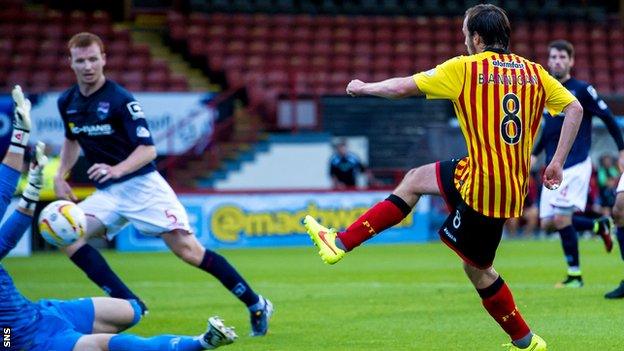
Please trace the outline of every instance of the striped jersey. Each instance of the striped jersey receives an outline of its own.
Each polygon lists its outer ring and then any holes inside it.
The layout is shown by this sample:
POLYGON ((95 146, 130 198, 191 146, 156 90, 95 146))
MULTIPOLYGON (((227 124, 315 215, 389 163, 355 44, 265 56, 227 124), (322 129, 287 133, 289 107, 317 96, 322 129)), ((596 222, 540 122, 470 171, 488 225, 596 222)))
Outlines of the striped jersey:
POLYGON ((415 74, 413 78, 419 89, 430 99, 448 99, 452 101, 463 134, 467 144, 468 156, 460 161, 454 172, 454 183, 466 204, 486 216, 500 218, 509 218, 521 215, 525 197, 527 193, 531 153, 535 136, 540 125, 542 113, 545 107, 551 115, 557 115, 576 98, 541 66, 517 55, 487 51, 478 54, 453 58, 428 71, 415 74))

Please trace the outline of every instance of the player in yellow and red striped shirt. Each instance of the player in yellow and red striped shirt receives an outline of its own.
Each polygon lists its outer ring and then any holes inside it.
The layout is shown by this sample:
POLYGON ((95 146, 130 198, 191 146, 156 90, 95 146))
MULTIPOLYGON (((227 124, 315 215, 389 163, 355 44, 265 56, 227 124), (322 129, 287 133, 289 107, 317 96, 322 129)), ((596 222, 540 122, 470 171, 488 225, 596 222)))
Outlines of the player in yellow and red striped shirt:
POLYGON ((443 195, 451 212, 439 232, 440 238, 464 260, 464 269, 482 299, 484 307, 512 339, 509 350, 528 348, 535 351, 546 350, 546 343, 538 336, 532 333, 517 309, 510 290, 492 265, 506 219, 520 215, 528 185, 530 156, 544 107, 553 115, 564 112, 565 120, 555 155, 545 171, 544 184, 550 188, 556 188, 562 182, 562 167, 576 135, 582 116, 582 107, 573 95, 539 65, 509 52, 510 24, 504 11, 493 5, 478 5, 466 10, 463 28, 469 55, 453 58, 428 71, 409 77, 394 78, 375 83, 366 83, 359 80, 350 81, 346 92, 354 96, 371 95, 389 98, 400 98, 417 95, 425 95, 430 99, 448 99, 452 101, 467 145, 468 157, 429 164, 410 170, 401 183, 388 198, 371 208, 343 232, 338 233, 319 224, 310 216, 305 216, 305 225, 323 260, 327 263, 336 263, 349 251, 378 233, 398 223, 407 216, 423 194, 443 195))

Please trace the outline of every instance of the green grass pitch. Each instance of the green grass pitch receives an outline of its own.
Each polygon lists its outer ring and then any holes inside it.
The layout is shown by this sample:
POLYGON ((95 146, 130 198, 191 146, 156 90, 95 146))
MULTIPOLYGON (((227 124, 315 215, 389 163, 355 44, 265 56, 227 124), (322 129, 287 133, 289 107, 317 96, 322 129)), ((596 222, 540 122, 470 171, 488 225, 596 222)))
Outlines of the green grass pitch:
MULTIPOLYGON (((256 290, 272 300, 276 308, 268 337, 249 338, 248 315, 244 307, 213 278, 181 262, 170 253, 147 253, 125 254, 106 252, 105 256, 116 271, 150 306, 150 314, 131 332, 142 335, 161 333, 198 334, 204 330, 206 318, 217 314, 236 327, 241 338, 224 350, 455 350, 500 350, 507 337, 481 306, 480 299, 463 274, 459 259, 440 242, 420 245, 373 245, 356 250, 335 266, 327 266, 320 261, 313 247, 298 248, 226 250, 220 251, 237 267, 256 290)), ((566 274, 559 241, 502 241, 495 267, 509 283, 519 307, 531 327, 549 342, 549 350, 624 350, 624 300, 608 301, 601 296, 624 278, 624 265, 617 250, 607 256, 599 240, 581 241, 581 259, 586 286, 582 289, 562 290, 552 288, 566 274)), ((101 295, 100 291, 64 256, 56 254, 39 254, 29 258, 8 258, 3 262, 21 291, 32 300, 45 297, 66 298, 101 295)))

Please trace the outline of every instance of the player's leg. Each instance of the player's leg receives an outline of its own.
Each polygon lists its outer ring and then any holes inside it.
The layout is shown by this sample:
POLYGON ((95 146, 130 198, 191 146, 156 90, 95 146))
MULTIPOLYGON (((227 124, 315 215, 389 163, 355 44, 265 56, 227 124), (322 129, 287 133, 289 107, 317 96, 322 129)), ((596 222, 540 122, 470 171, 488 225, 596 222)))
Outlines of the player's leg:
POLYGON ((590 231, 601 238, 605 246, 605 250, 610 253, 613 247, 613 242, 611 236, 614 230, 614 222, 610 215, 604 215, 598 218, 593 218, 583 214, 575 213, 572 217, 572 225, 577 232, 581 232, 590 231))
POLYGON ((245 280, 231 264, 222 256, 217 253, 206 248, 197 240, 196 236, 185 230, 178 229, 162 234, 162 238, 170 249, 180 258, 191 265, 199 268, 212 275, 220 281, 226 289, 227 289, 246 305, 250 312, 252 329, 252 335, 256 336, 265 335, 268 329, 268 322, 273 312, 273 307, 271 302, 254 292, 253 290, 245 280))
POLYGON ((87 215, 87 231, 85 237, 62 249, 65 254, 70 258, 72 262, 84 272, 90 280, 96 284, 111 297, 123 299, 132 299, 137 300, 145 313, 148 309, 141 300, 117 275, 112 269, 100 252, 87 242, 88 238, 98 236, 102 237, 106 235, 109 226, 112 230, 116 230, 123 225, 123 219, 114 212, 115 202, 111 200, 109 196, 98 191, 83 201, 79 205, 87 215))
POLYGON ((389 197, 376 204, 362 215, 343 232, 338 233, 333 229, 327 228, 321 225, 311 216, 306 216, 304 222, 307 230, 313 241, 320 251, 321 258, 327 263, 332 264, 341 259, 346 251, 350 251, 375 235, 401 222, 411 211, 423 194, 440 194, 438 187, 436 173, 438 163, 431 163, 411 170, 407 173, 402 181, 389 197))
MULTIPOLYGON (((615 202, 612 212, 617 229, 616 230, 616 236, 618 241, 620 253, 623 260, 624 260, 624 177, 621 177, 618 184, 617 188, 617 192, 615 202)), ((619 286, 615 289, 605 294, 605 297, 611 299, 624 298, 624 281, 623 279, 619 286)))
POLYGON ((80 337, 73 347, 71 351, 134 351, 138 350, 145 351, 194 351, 214 349, 232 343, 237 337, 232 328, 224 326, 222 321, 217 317, 210 317, 208 324, 208 330, 203 334, 198 336, 162 335, 151 337, 142 337, 129 334, 100 334, 84 335, 80 337))
POLYGON ((553 219, 554 224, 559 233, 564 256, 568 267, 566 279, 555 286, 560 288, 565 287, 577 288, 583 286, 583 282, 580 267, 580 261, 578 243, 578 234, 572 225, 572 215, 575 210, 575 207, 558 207, 556 209, 556 213, 553 219))
POLYGON ((127 329, 137 324, 140 320, 142 316, 142 309, 136 300, 128 300, 106 297, 93 297, 92 299, 94 314, 91 333, 95 334, 104 333, 118 333, 127 329))
POLYGON ((578 234, 572 223, 572 216, 576 211, 584 209, 586 207, 592 168, 591 161, 588 157, 585 161, 563 170, 563 176, 564 180, 559 188, 555 190, 543 190, 551 193, 550 204, 553 210, 553 223, 559 233, 564 255, 568 268, 567 276, 565 280, 557 284, 556 287, 566 287, 577 288, 583 286, 580 264, 578 245, 578 234))
POLYGON ((520 349, 527 349, 534 346, 531 350, 546 350, 546 343, 538 336, 533 334, 519 311, 509 288, 500 275, 491 267, 483 269, 475 267, 464 261, 464 270, 481 298, 483 306, 491 316, 511 338, 514 346, 520 349))
POLYGON ((207 272, 215 277, 247 306, 251 312, 252 330, 252 335, 265 335, 268 329, 268 322, 273 310, 272 304, 261 296, 256 294, 238 272, 224 257, 204 247, 197 239, 191 230, 187 213, 168 183, 156 171, 124 182, 124 194, 119 194, 120 212, 137 230, 144 234, 161 236, 170 249, 179 257, 186 262, 207 272))
POLYGON ((464 261, 464 271, 482 299, 482 304, 491 316, 510 337, 513 343, 512 349, 519 348, 534 347, 533 350, 545 350, 546 345, 541 338, 533 335, 517 308, 510 290, 499 274, 495 271, 492 265, 499 244, 506 219, 487 217, 471 208, 460 199, 455 202, 449 202, 452 211, 438 232, 443 242, 457 253, 464 261))

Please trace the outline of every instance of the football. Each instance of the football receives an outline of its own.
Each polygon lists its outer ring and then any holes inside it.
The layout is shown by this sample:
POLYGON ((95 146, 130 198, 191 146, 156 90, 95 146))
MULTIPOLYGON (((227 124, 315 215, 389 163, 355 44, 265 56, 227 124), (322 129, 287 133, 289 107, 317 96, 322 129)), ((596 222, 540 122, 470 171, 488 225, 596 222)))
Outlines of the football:
POLYGON ((80 238, 84 236, 86 231, 86 217, 83 211, 75 203, 64 200, 59 200, 51 203, 44 208, 39 217, 39 229, 42 236, 47 242, 55 246, 62 247, 70 245, 80 238))

